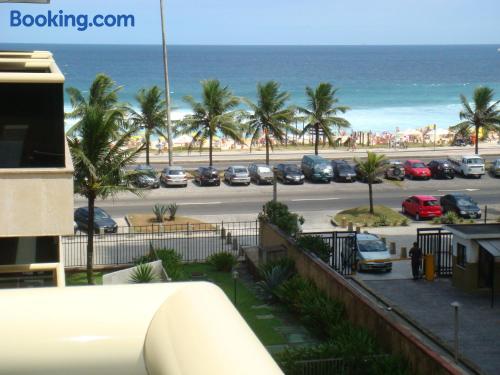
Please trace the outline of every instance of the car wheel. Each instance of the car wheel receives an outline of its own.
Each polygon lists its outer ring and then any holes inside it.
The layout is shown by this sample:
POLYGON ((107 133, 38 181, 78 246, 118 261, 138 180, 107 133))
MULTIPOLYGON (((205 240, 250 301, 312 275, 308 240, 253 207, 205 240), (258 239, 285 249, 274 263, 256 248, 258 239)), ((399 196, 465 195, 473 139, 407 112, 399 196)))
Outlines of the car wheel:
POLYGON ((220 181, 218 181, 217 183, 216 181, 216 186, 220 186, 220 181))
POLYGON ((400 181, 404 181, 404 177, 402 177, 401 176, 400 181))
POLYGON ((420 221, 421 219, 420 215, 417 213, 415 216, 415 221, 420 221))
POLYGON ((403 214, 407 214, 406 208, 403 206, 402 207, 402 212, 403 214))
POLYGON ((414 180, 414 176, 411 174, 410 173, 409 178, 410 180, 414 180))

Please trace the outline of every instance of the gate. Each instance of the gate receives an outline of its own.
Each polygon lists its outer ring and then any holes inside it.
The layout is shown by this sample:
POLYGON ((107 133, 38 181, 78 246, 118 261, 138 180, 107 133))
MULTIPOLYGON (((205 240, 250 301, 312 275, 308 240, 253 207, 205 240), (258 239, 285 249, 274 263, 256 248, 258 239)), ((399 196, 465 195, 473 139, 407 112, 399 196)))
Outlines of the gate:
POLYGON ((441 228, 421 228, 417 230, 417 238, 418 246, 421 248, 424 255, 430 254, 434 256, 435 260, 435 266, 436 272, 439 277, 451 277, 453 272, 452 249, 452 233, 449 232, 441 228))
POLYGON ((356 253, 357 249, 356 231, 340 231, 338 232, 324 232, 304 233, 304 235, 313 235, 321 237, 325 243, 327 243, 330 249, 330 253, 328 265, 337 272, 343 276, 347 276, 352 275, 354 270, 356 269, 357 261, 356 253))

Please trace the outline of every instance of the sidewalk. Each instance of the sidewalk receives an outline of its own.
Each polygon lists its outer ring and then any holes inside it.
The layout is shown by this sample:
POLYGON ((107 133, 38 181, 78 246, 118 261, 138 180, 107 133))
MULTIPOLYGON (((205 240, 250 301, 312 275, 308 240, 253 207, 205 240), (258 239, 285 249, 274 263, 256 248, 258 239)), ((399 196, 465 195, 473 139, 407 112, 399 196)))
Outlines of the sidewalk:
MULTIPOLYGON (((433 147, 417 147, 405 149, 373 148, 360 148, 355 151, 348 151, 344 149, 320 149, 320 153, 323 157, 340 159, 365 156, 367 151, 373 151, 377 153, 383 153, 392 158, 429 157, 446 157, 450 155, 475 154, 473 146, 461 147, 437 147, 435 151, 433 147)), ((254 161, 258 159, 265 159, 265 151, 254 151, 243 150, 239 151, 214 151, 213 155, 215 162, 228 161, 254 161)), ((282 149, 271 152, 270 159, 274 161, 293 160, 299 160, 305 154, 310 154, 315 151, 311 148, 305 149, 282 149)), ((194 151, 190 153, 186 152, 174 152, 174 158, 175 162, 206 162, 208 158, 208 152, 200 152, 194 151)), ((485 143, 480 145, 480 154, 484 156, 500 155, 500 146, 495 143, 485 143)), ((168 154, 164 153, 159 156, 154 150, 150 156, 151 163, 168 163, 168 154)), ((137 162, 145 162, 145 153, 137 158, 137 162)))

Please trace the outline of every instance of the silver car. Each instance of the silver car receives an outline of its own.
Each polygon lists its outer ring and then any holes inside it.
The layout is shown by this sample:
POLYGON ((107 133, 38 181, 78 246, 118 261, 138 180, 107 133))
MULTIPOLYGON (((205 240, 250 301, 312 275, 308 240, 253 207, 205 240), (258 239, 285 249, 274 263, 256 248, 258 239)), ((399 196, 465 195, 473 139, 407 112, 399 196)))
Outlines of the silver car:
POLYGON ((265 164, 250 164, 248 168, 249 173, 251 181, 255 182, 257 184, 272 184, 273 182, 274 175, 271 167, 265 164))
POLYGON ((390 272, 392 269, 392 261, 390 253, 385 244, 379 237, 373 234, 366 233, 366 234, 356 234, 357 244, 357 251, 358 271, 367 271, 369 270, 390 272))
POLYGON ((226 182, 230 185, 237 184, 241 184, 250 185, 250 176, 247 167, 243 166, 231 166, 225 170, 224 174, 224 178, 226 182))
POLYGON ((490 171, 493 177, 499 177, 500 175, 500 159, 497 159, 492 162, 492 163, 490 171))
POLYGON ((163 185, 168 187, 169 186, 181 186, 186 187, 188 182, 187 183, 187 178, 186 173, 183 167, 179 166, 169 166, 164 169, 161 174, 160 179, 163 185))

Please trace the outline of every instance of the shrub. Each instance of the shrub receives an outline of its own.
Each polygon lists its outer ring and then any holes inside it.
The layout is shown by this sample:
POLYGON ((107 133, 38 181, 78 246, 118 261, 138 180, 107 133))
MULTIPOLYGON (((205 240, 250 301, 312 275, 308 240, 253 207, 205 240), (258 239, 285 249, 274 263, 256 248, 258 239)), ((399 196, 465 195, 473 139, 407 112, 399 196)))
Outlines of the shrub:
POLYGON ((153 212, 155 216, 157 222, 162 223, 164 222, 164 218, 167 211, 168 210, 167 206, 159 204, 155 204, 153 208, 153 212))
POLYGON ((132 273, 130 277, 130 281, 134 283, 149 283, 155 281, 156 281, 156 277, 150 264, 143 263, 136 266, 136 268, 132 273))
POLYGON ((401 225, 404 226, 408 226, 409 224, 409 219, 405 217, 405 219, 404 217, 401 221, 401 225))
POLYGON ((236 257, 232 254, 228 252, 222 252, 215 254, 211 255, 208 259, 208 263, 212 265, 217 271, 224 272, 230 272, 234 266, 237 262, 236 257))
POLYGON ((441 223, 444 224, 455 224, 459 222, 460 220, 460 219, 456 213, 451 211, 447 211, 441 218, 441 223))
POLYGON ((300 233, 301 226, 304 222, 304 218, 296 214, 289 212, 288 206, 280 202, 269 201, 265 204, 263 210, 263 216, 259 216, 266 218, 271 223, 277 226, 288 235, 293 237, 300 233))
POLYGON ((328 244, 319 236, 307 235, 302 235, 297 240, 297 245, 302 248, 313 253, 325 262, 329 262, 330 252, 330 248, 328 244))
POLYGON ((382 227, 385 226, 389 226, 390 224, 390 222, 387 216, 383 215, 377 217, 375 221, 374 222, 374 226, 382 227))
POLYGON ((162 265, 166 272, 169 277, 173 280, 179 280, 183 279, 182 264, 182 256, 177 253, 174 249, 161 249, 156 251, 158 259, 162 261, 162 265))
POLYGON ((280 286, 291 277, 295 274, 295 266, 293 261, 287 258, 282 258, 285 260, 274 261, 276 262, 271 262, 263 266, 259 269, 260 277, 263 279, 256 283, 257 287, 270 298, 277 298, 277 291, 280 286))
POLYGON ((178 205, 175 203, 173 203, 168 205, 169 216, 169 220, 175 220, 175 217, 178 209, 178 205))

